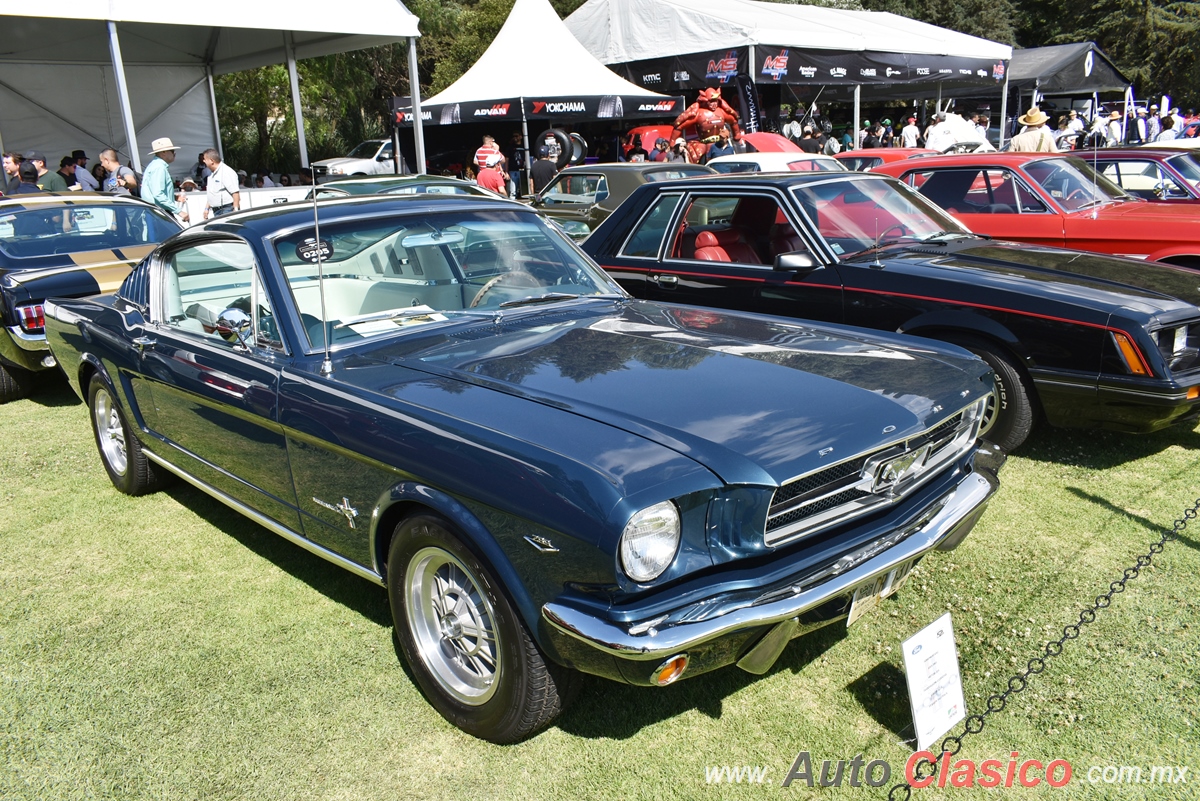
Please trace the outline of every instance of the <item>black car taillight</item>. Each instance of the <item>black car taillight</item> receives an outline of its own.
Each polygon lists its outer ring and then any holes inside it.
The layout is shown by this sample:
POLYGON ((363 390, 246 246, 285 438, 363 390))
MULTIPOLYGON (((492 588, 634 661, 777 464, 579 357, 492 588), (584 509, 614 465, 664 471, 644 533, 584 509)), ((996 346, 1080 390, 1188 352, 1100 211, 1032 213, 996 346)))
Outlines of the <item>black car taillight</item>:
POLYGON ((41 303, 17 307, 16 310, 22 330, 27 333, 34 334, 40 334, 44 332, 44 309, 41 303))

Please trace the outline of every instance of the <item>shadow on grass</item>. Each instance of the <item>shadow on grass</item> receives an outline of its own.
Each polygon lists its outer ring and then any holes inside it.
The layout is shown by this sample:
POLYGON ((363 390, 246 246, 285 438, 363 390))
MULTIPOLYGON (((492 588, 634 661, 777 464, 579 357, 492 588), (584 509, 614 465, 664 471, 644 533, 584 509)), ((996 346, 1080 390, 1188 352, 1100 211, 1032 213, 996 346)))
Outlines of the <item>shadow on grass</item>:
MULTIPOLYGON (((1164 530, 1164 526, 1141 516, 1133 514, 1111 503, 1105 499, 1075 487, 1066 487, 1067 491, 1081 499, 1106 509, 1117 515, 1129 518, 1153 534, 1159 534, 1164 530)), ((1194 518, 1189 524, 1192 528, 1193 535, 1189 536, 1186 529, 1177 535, 1178 541, 1184 546, 1200 551, 1200 540, 1195 532, 1200 531, 1200 523, 1194 518)), ((1182 508, 1171 513, 1179 516, 1172 519, 1181 519, 1186 511, 1182 508)), ((1151 541, 1147 541, 1148 547, 1151 541)))
POLYGON ((391 616, 385 590, 368 582, 290 542, 241 515, 186 482, 179 481, 165 490, 169 496, 260 557, 269 561, 331 600, 356 612, 372 622, 387 628, 391 628, 391 616))
POLYGON ((43 407, 52 408, 81 405, 82 402, 70 387, 65 378, 59 370, 50 370, 35 374, 31 393, 25 400, 43 407))
POLYGON ((911 739, 914 733, 912 722, 910 702, 905 675, 895 664, 885 662, 877 665, 861 677, 848 684, 846 688, 858 701, 866 713, 899 739, 911 739))
MULTIPOLYGON (((664 688, 652 688, 626 685, 586 675, 579 696, 553 725, 571 735, 590 738, 628 739, 646 727, 694 710, 714 719, 722 718, 724 699, 763 678, 742 671, 732 665, 664 688)), ((768 676, 783 671, 799 672, 817 659, 845 636, 845 627, 835 624, 799 638, 790 643, 768 676)))
POLYGON ((1200 427, 1177 426, 1148 434, 1127 434, 1118 432, 1051 428, 1043 424, 1014 454, 1033 461, 1052 463, 1068 463, 1091 469, 1102 470, 1152 456, 1174 446, 1200 452, 1200 427))

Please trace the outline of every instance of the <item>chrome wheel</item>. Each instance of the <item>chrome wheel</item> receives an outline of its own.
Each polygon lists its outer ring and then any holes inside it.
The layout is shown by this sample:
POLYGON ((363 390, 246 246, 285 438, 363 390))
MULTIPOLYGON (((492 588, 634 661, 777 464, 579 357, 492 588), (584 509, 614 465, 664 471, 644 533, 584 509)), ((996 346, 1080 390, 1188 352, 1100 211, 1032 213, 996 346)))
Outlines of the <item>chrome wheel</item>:
POLYGON ((128 467, 128 460, 125 437, 125 430, 120 414, 112 397, 105 388, 101 388, 95 392, 93 403, 93 412, 98 441, 103 458, 113 473, 119 476, 124 476, 128 467))
POLYGON ((408 626, 423 662, 444 691, 465 705, 476 706, 486 703, 496 692, 503 667, 496 631, 496 617, 491 602, 479 589, 479 579, 459 560, 442 548, 426 547, 416 552, 409 562, 405 576, 405 607, 408 626))

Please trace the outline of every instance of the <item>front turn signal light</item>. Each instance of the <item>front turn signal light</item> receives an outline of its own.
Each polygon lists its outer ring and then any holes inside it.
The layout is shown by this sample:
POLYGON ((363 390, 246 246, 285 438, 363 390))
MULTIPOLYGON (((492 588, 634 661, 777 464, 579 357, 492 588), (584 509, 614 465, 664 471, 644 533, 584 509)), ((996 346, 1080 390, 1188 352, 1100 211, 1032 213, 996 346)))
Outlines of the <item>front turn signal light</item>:
POLYGON ((1148 376, 1152 375, 1149 367, 1146 363, 1137 347, 1126 334, 1113 331, 1112 335, 1115 343, 1130 374, 1141 376, 1148 376))
POLYGON ((670 684, 677 680, 684 672, 689 662, 689 657, 685 654, 681 654, 667 660, 656 669, 653 678, 654 683, 659 686, 665 686, 670 684))

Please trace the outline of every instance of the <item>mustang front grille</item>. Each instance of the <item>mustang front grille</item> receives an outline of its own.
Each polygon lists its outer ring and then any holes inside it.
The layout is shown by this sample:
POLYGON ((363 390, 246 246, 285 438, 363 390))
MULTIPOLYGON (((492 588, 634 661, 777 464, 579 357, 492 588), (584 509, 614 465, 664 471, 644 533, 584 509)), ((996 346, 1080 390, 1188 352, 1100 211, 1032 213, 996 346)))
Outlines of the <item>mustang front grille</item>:
POLYGON ((984 398, 921 434, 786 482, 776 492, 769 509, 765 538, 767 545, 777 545, 821 530, 898 501, 966 452, 976 440, 988 398, 984 398))

